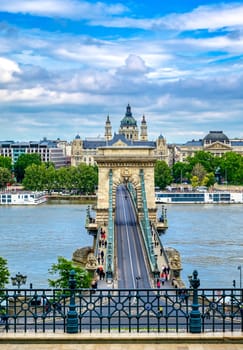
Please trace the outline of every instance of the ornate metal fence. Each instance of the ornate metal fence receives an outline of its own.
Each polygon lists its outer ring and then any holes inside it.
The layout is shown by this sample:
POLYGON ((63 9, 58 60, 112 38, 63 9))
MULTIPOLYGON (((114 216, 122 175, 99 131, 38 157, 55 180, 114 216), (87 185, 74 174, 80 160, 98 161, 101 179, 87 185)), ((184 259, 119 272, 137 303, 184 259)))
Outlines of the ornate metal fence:
POLYGON ((18 290, 14 289, 0 290, 0 330, 6 332, 25 332, 29 331, 36 332, 66 332, 71 333, 84 332, 208 332, 243 331, 243 308, 242 289, 199 289, 195 287, 188 289, 175 289, 121 290, 117 289, 93 290, 88 289, 76 290, 74 283, 69 290, 50 290, 24 289, 18 290))

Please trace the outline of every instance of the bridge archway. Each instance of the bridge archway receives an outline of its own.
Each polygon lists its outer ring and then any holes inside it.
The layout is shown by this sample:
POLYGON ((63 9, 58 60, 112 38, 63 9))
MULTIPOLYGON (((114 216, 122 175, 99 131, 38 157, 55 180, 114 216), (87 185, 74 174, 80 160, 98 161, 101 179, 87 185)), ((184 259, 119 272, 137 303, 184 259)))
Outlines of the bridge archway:
POLYGON ((154 187, 154 167, 156 160, 153 147, 129 146, 123 143, 119 143, 100 148, 95 159, 98 166, 99 175, 98 194, 96 213, 96 221, 99 226, 107 225, 108 221, 108 215, 110 203, 110 197, 112 194, 112 211, 115 212, 116 197, 116 188, 121 184, 131 184, 135 191, 138 216, 143 215, 142 187, 141 180, 141 170, 143 171, 143 175, 147 204, 149 220, 154 224, 156 221, 156 211, 154 187))

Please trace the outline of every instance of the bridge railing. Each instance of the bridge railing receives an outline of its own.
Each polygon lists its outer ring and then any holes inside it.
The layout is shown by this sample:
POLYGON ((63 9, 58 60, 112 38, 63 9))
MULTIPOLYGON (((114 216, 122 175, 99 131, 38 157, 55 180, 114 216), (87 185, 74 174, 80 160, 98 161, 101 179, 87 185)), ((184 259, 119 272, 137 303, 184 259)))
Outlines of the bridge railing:
POLYGON ((114 230, 113 209, 112 203, 113 199, 113 194, 112 190, 113 186, 113 176, 112 171, 110 168, 109 175, 109 203, 108 224, 108 231, 107 242, 106 263, 106 278, 108 279, 112 279, 114 274, 114 230))
POLYGON ((152 224, 151 227, 153 234, 155 237, 157 242, 159 242, 159 249, 161 250, 160 254, 161 254, 165 262, 165 265, 169 267, 170 265, 169 259, 164 247, 160 239, 160 236, 154 224, 152 224))
POLYGON ((142 227, 142 231, 144 238, 145 243, 149 259, 152 265, 152 271, 158 270, 157 269, 157 262, 155 258, 155 254, 154 252, 152 234, 150 222, 148 212, 145 187, 143 169, 140 169, 141 192, 142 196, 143 212, 143 217, 141 221, 142 227))
POLYGON ((137 195, 136 191, 131 183, 128 183, 127 186, 127 188, 131 196, 132 200, 134 204, 134 207, 137 207, 137 195))
POLYGON ((238 289, 191 289, 134 289, 130 290, 108 289, 99 290, 81 289, 52 290, 48 289, 24 289, 18 290, 10 289, 0 290, 0 332, 66 332, 70 333, 85 332, 137 332, 141 333, 156 332, 162 333, 171 332, 191 332, 195 333, 208 332, 243 332, 243 317, 242 290, 238 289), (197 298, 197 304, 195 304, 195 290, 197 298), (199 313, 195 319, 195 312, 199 313))

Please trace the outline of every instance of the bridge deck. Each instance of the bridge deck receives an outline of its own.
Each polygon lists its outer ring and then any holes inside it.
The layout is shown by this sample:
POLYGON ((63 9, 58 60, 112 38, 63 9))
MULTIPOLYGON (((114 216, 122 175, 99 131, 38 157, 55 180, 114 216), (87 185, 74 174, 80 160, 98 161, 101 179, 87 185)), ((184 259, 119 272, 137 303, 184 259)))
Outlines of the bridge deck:
MULTIPOLYGON (((163 267, 167 267, 168 265, 166 254, 163 248, 157 231, 151 225, 151 240, 149 246, 153 245, 154 256, 156 256, 158 268, 158 276, 155 278, 149 264, 149 253, 146 254, 147 247, 143 240, 139 224, 137 220, 137 215, 133 207, 132 201, 126 187, 123 185, 117 188, 116 198, 115 229, 114 242, 112 242, 115 252, 114 260, 114 265, 117 269, 114 274, 113 286, 117 288, 156 288, 157 286, 156 278, 161 274, 163 267)), ((104 271, 105 271, 105 264, 107 253, 107 247, 103 245, 99 245, 98 252, 104 254, 104 259, 98 259, 99 266, 101 264, 104 271)), ((173 288, 169 275, 165 282, 161 283, 161 288, 173 288)), ((98 281, 98 288, 109 288, 111 283, 106 284, 105 278, 98 281)), ((98 236, 98 240, 99 242, 103 241, 102 237, 98 236)))

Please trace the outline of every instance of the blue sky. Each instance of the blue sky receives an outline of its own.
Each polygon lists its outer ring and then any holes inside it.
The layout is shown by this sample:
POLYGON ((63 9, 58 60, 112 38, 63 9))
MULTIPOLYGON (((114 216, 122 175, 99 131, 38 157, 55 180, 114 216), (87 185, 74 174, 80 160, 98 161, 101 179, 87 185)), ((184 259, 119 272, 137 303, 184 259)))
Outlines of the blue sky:
POLYGON ((109 113, 114 133, 118 131, 120 121, 124 116, 127 103, 131 105, 133 114, 139 125, 144 114, 148 125, 149 140, 155 140, 161 133, 169 143, 183 143, 189 140, 202 138, 211 130, 222 130, 230 138, 243 138, 243 1, 181 1, 148 0, 144 1, 128 0, 122 1, 40 0, 0 0, 0 140, 39 140, 45 137, 52 139, 58 138, 70 141, 79 133, 81 138, 103 136, 106 117, 109 113))

